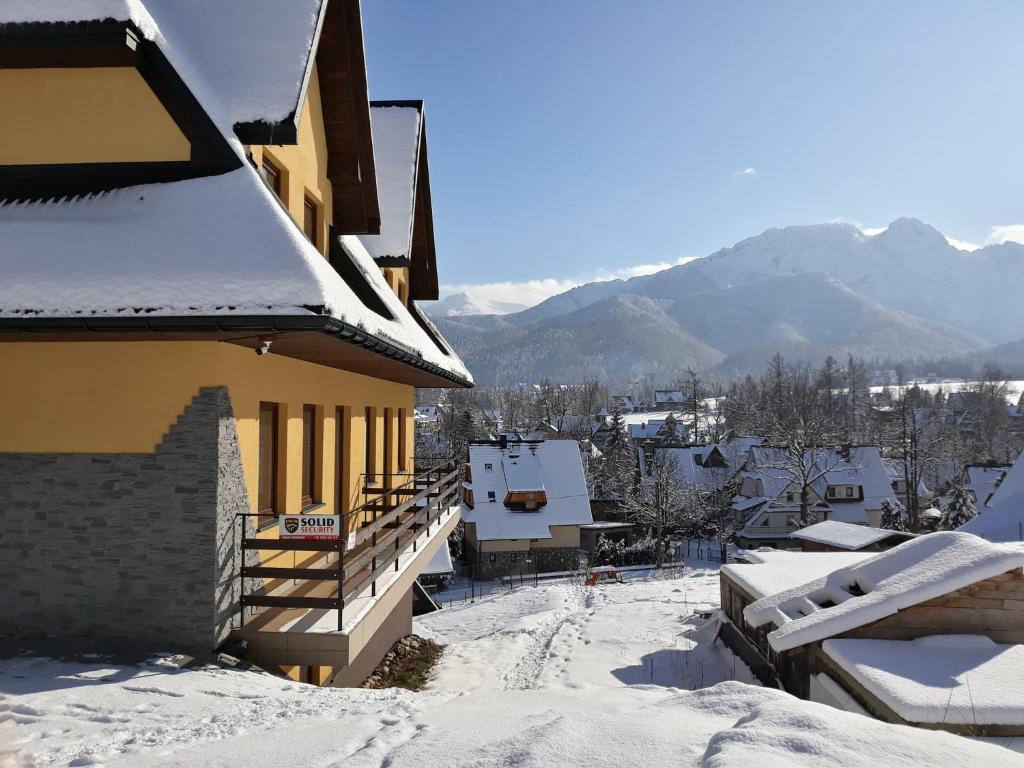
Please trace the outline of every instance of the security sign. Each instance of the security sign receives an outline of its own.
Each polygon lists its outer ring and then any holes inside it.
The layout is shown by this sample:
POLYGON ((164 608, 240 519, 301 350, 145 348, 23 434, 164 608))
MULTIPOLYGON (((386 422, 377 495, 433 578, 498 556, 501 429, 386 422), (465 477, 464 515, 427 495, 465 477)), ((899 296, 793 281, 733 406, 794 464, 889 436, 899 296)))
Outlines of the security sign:
POLYGON ((280 539, 303 540, 337 540, 341 534, 341 517, 336 515, 280 515, 279 520, 279 535, 280 539))

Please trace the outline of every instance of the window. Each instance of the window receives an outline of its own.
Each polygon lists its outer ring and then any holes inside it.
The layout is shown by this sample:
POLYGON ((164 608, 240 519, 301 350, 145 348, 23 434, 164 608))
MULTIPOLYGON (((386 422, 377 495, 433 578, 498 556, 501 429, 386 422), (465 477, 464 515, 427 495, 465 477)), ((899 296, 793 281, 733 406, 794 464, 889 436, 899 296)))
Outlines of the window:
POLYGON ((851 498, 854 496, 854 488, 851 486, 847 486, 846 489, 846 497, 851 498))
POLYGON ((489 561, 493 563, 494 562, 496 562, 496 555, 492 553, 492 554, 489 555, 489 561))
POLYGON ((278 416, 278 407, 276 403, 259 403, 259 433, 258 514, 275 515, 277 508, 278 416))
POLYGON ((279 167, 277 166, 264 155, 260 174, 267 186, 283 201, 283 175, 279 167))
POLYGON ((303 507, 308 506, 318 499, 319 494, 315 493, 316 483, 316 451, 317 447, 316 410, 315 406, 305 404, 302 415, 302 476, 301 503, 303 507))
POLYGON ((398 470, 404 473, 407 469, 407 456, 408 452, 407 437, 407 409, 398 409, 398 470))
POLYGON ((827 488, 827 497, 832 498, 836 497, 836 488, 831 486, 827 488))
POLYGON ((473 509, 474 507, 474 492, 470 489, 464 489, 463 501, 468 508, 473 509))
POLYGON ((313 245, 319 248, 319 205, 308 196, 304 198, 304 207, 303 230, 307 237, 313 245))
POLYGON ((496 492, 494 491, 488 491, 487 493, 488 501, 491 502, 495 502, 496 500, 496 492))
POLYGON ((393 430, 394 410, 389 408, 384 408, 384 455, 383 472, 386 480, 393 471, 393 448, 392 444, 393 430))
POLYGON ((484 466, 485 471, 492 471, 494 466, 490 463, 485 463, 484 466))
POLYGON ((370 407, 365 407, 365 459, 364 464, 367 483, 376 483, 376 418, 375 409, 370 407))
POLYGON ((335 411, 336 429, 335 447, 336 475, 335 479, 336 485, 336 507, 335 514, 342 514, 346 511, 349 501, 349 476, 345 459, 345 449, 346 435, 348 426, 344 407, 337 407, 335 411))

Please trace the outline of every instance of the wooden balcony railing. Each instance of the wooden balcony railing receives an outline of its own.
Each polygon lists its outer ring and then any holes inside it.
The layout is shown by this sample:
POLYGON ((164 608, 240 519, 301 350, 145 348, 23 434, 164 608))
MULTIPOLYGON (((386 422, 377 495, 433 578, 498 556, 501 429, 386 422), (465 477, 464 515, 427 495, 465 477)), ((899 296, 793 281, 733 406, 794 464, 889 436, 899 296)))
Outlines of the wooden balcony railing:
POLYGON ((240 624, 244 626, 247 608, 338 610, 338 630, 343 624, 342 615, 346 602, 369 587, 372 595, 376 595, 377 579, 390 568, 399 570, 399 556, 411 543, 414 552, 421 531, 435 524, 444 510, 458 503, 461 490, 458 463, 449 461, 427 469, 401 475, 375 475, 380 482, 363 486, 364 503, 345 515, 342 537, 336 540, 310 541, 255 537, 246 518, 259 517, 252 513, 240 513, 242 564, 239 575, 241 585, 240 624), (288 567, 244 564, 255 559, 254 552, 292 552, 302 564, 288 567), (257 588, 248 588, 254 579, 261 580, 257 588))

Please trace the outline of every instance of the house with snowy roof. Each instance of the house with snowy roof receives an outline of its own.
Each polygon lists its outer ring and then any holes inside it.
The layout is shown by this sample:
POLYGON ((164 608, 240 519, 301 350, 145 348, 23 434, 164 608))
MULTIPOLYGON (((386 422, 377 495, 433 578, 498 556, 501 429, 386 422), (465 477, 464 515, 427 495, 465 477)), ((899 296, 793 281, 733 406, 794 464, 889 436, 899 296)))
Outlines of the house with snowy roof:
POLYGON ((987 503, 976 506, 977 516, 958 529, 995 542, 1024 542, 1024 453, 1022 453, 1001 479, 998 485, 988 498, 987 503))
POLYGON ((654 443, 670 441, 677 444, 684 444, 688 442, 689 436, 689 430, 686 424, 679 420, 675 421, 674 435, 670 433, 667 419, 661 418, 626 424, 627 434, 636 446, 650 445, 654 443))
POLYGON ((412 450, 415 387, 472 387, 472 375, 415 303, 438 295, 423 103, 369 101, 359 0, 218 0, 67 0, 0 5, 0 73, 9 128, 0 164, 0 344, 6 363, 0 390, 0 484, 18 483, 3 505, 4 547, 33 554, 0 566, 7 587, 6 622, 26 635, 83 636, 94 651, 112 636, 143 649, 210 653, 231 636, 248 641, 250 660, 303 681, 333 685, 360 684, 396 639, 410 631, 412 582, 458 521, 458 468, 418 467, 412 450))
POLYGON ((579 443, 573 439, 471 442, 465 473, 462 514, 465 525, 466 562, 474 578, 488 580, 523 570, 533 572, 552 572, 575 569, 580 545, 580 526, 593 523, 579 443))
POLYGON ((961 480, 970 495, 976 510, 980 511, 986 507, 1012 465, 990 462, 982 464, 972 464, 965 467, 961 475, 961 480))
MULTIPOLYGON (((807 457, 806 464, 814 469, 805 476, 812 482, 807 490, 812 522, 831 520, 880 528, 883 503, 897 503, 877 446, 855 446, 847 448, 820 448, 807 457)), ((739 475, 740 487, 731 507, 744 524, 736 535, 737 544, 746 547, 766 545, 788 546, 790 535, 799 528, 800 520, 802 483, 784 449, 766 446, 753 446, 739 475)))
POLYGON ((795 695, 894 722, 968 733, 966 726, 983 727, 989 735, 1024 733, 1024 690, 995 685, 994 679, 1015 669, 1024 637, 1024 548, 995 544, 958 532, 941 532, 917 537, 882 553, 848 552, 842 553, 754 551, 746 562, 721 567, 722 605, 727 624, 722 637, 767 678, 773 678, 795 695), (970 678, 977 680, 973 695, 983 704, 974 721, 964 720, 970 678), (955 704, 952 718, 946 705, 955 704))
POLYGON ((655 410, 679 410, 685 401, 684 395, 681 390, 676 389, 674 390, 655 390, 655 410))
POLYGON ((645 409, 644 403, 637 399, 635 399, 630 395, 620 395, 612 395, 613 404, 623 413, 628 413, 641 411, 645 409))

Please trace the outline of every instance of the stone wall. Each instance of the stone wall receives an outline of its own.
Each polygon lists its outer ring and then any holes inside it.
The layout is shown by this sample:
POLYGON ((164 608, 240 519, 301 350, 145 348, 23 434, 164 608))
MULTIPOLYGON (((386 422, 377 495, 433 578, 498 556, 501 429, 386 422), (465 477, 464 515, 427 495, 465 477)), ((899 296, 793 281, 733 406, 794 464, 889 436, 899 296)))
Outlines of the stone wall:
POLYGON ((202 388, 151 454, 0 453, 0 581, 6 588, 6 603, 0 634, 28 637, 51 635, 94 644, 99 650, 108 645, 201 653, 213 649, 227 636, 237 605, 237 532, 235 514, 249 509, 231 403, 226 387, 202 388))

